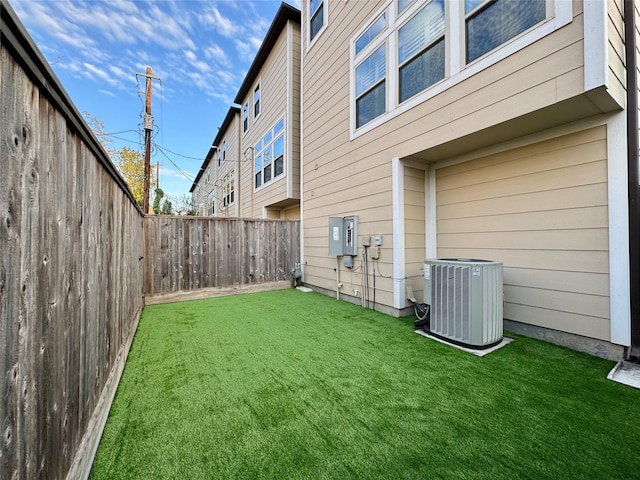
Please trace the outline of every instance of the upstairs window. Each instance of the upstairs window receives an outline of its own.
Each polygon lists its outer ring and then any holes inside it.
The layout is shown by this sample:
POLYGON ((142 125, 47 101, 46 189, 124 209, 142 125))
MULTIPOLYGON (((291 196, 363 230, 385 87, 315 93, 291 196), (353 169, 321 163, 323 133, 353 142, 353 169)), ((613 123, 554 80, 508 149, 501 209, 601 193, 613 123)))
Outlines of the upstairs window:
POLYGON ((429 4, 398 30, 399 95, 399 101, 402 102, 412 97, 445 77, 445 47, 444 0, 432 0, 429 4))
POLYGON ((546 18, 546 0, 465 0, 466 55, 466 62, 470 63, 542 21, 546 18))
POLYGON ((243 133, 246 133, 248 130, 249 112, 248 114, 249 110, 248 104, 243 105, 243 133))
POLYGON ((404 11, 413 1, 414 0, 398 0, 398 12, 400 13, 404 11))
POLYGON ((255 149, 256 154, 254 164, 254 171, 255 189, 284 174, 284 119, 280 119, 268 133, 256 144, 255 149))
POLYGON ((260 98, 261 94, 260 89, 260 83, 258 83, 255 88, 253 94, 254 116, 254 118, 257 118, 260 114, 260 98))
POLYGON ((209 195, 207 205, 207 213, 210 217, 211 216, 215 215, 215 190, 212 190, 209 195))
POLYGON ((386 111, 386 46, 383 44, 356 67, 356 127, 359 127, 369 122, 386 111))
MULTIPOLYGON (((571 0, 385 0, 372 17, 357 30, 350 43, 350 138, 353 139, 379 126, 389 119, 401 114, 565 26, 573 21, 573 6, 571 0)), ((314 7, 319 7, 319 1, 309 0, 314 7)))
POLYGON ((374 39, 378 36, 386 26, 386 14, 382 14, 374 23, 374 24, 365 31, 356 41, 355 45, 355 49, 356 55, 363 49, 374 39))
POLYGON ((211 168, 209 166, 206 171, 206 184, 208 184, 210 180, 210 172, 211 168))
POLYGON ((229 172, 224 178, 223 183, 223 206, 228 206, 234 203, 234 176, 233 172, 229 172))
POLYGON ((313 41, 324 25, 324 18, 325 0, 309 0, 309 40, 313 41))

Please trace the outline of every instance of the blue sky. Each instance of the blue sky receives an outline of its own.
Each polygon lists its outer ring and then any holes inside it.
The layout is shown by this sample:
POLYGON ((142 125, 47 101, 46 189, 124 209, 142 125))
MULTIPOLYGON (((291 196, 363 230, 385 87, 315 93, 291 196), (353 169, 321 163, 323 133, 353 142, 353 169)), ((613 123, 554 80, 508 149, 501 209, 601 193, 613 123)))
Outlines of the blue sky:
MULTIPOLYGON (((92 1, 60 0, 9 0, 12 6, 51 66, 80 112, 88 112, 104 124, 106 133, 112 134, 115 149, 126 146, 143 152, 144 77, 136 78, 136 73, 144 73, 148 65, 161 80, 153 83, 152 112, 155 122, 153 163, 160 161, 160 185, 167 195, 187 194, 197 172, 281 2, 269 0, 188 0, 138 1, 124 0, 92 1), (189 180, 179 170, 189 172, 189 180)), ((292 5, 300 9, 300 0, 287 0, 292 5)))

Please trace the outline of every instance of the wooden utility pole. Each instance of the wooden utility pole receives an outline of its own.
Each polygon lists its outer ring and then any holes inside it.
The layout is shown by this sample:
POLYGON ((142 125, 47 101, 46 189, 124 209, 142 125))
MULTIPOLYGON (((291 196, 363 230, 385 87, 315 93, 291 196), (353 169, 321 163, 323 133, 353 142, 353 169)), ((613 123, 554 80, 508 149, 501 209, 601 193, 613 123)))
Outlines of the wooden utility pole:
POLYGON ((150 204, 149 199, 151 167, 150 168, 151 146, 151 136, 153 129, 153 117, 151 113, 152 85, 152 80, 155 79, 160 80, 160 78, 152 76, 152 71, 151 67, 147 67, 145 74, 136 73, 136 76, 142 76, 146 78, 145 111, 144 121, 145 139, 144 173, 143 207, 144 213, 149 213, 150 204))
POLYGON ((153 128, 153 118, 151 114, 152 82, 152 71, 151 67, 147 67, 146 72, 146 85, 145 108, 144 126, 145 132, 145 146, 144 169, 144 173, 145 177, 144 181, 143 208, 144 213, 149 213, 149 201, 150 179, 150 168, 151 146, 151 135, 153 128))

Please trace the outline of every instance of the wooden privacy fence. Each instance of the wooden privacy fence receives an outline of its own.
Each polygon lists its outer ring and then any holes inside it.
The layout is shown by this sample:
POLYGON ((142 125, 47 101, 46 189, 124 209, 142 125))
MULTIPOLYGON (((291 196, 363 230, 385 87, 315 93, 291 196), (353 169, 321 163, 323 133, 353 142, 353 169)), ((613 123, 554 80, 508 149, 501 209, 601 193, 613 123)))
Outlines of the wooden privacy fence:
POLYGON ((290 279, 292 270, 300 257, 299 243, 300 221, 281 220, 191 217, 147 216, 145 220, 145 277, 144 288, 145 294, 151 295, 204 288, 259 283, 290 279))
POLYGON ((7 2, 1 1, 0 90, 0 479, 79 479, 87 476, 143 305, 143 217, 129 191, 7 2))

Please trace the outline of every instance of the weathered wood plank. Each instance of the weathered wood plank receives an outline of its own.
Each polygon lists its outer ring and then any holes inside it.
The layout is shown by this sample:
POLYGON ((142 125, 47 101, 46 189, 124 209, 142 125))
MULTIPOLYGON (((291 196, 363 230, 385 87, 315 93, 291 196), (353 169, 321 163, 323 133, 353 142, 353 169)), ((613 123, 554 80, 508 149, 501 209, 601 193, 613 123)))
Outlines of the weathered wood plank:
POLYGON ((145 295, 150 296, 168 292, 187 291, 206 288, 286 280, 290 279, 290 271, 299 260, 299 220, 267 220, 195 217, 153 216, 145 218, 145 244, 147 249, 145 256, 145 295), (151 234, 160 223, 161 234, 157 236, 151 234))
MULTIPOLYGON (((115 392, 115 386, 107 383, 118 363, 123 366, 126 355, 119 357, 132 335, 142 307, 143 263, 138 260, 143 250, 143 225, 140 212, 114 175, 112 167, 95 139, 87 135, 88 129, 61 92, 56 80, 45 71, 44 62, 25 40, 21 49, 8 49, 4 36, 0 51, 0 144, 2 148, 0 159, 0 341, 0 421, 3 425, 0 440, 0 478, 66 478, 87 438, 93 438, 96 446, 103 426, 89 426, 89 420, 101 409, 108 412, 109 404, 98 405, 108 389, 115 392), (27 63, 12 57, 17 50, 33 55, 27 63)), ((3 35, 10 16, 2 3, 3 35)), ((83 477, 89 472, 77 470, 83 477)))

